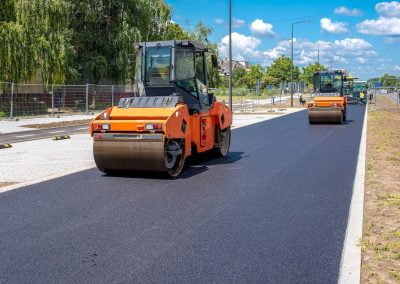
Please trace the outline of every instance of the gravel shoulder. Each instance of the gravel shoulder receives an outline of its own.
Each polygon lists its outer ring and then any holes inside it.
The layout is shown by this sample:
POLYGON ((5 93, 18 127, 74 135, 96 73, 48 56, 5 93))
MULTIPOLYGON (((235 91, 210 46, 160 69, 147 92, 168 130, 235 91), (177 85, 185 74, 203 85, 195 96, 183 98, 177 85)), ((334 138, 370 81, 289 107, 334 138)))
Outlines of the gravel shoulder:
POLYGON ((400 112, 393 107, 394 102, 382 96, 378 96, 377 101, 378 108, 373 107, 368 117, 366 176, 365 185, 364 220, 363 238, 361 242, 362 256, 362 264, 361 283, 400 283, 400 277, 400 157, 400 112))

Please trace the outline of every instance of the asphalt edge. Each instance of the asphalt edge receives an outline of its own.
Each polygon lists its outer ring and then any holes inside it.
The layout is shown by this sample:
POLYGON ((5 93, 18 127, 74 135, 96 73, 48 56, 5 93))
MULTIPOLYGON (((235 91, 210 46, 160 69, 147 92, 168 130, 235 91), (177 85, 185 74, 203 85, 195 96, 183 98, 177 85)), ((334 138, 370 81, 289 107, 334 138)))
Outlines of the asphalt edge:
POLYGON ((358 160, 357 165, 349 214, 341 260, 338 281, 339 284, 350 284, 360 283, 361 275, 361 251, 360 242, 362 238, 363 223, 364 194, 366 159, 366 149, 368 110, 368 105, 366 105, 365 110, 363 126, 358 156, 358 160))
POLYGON ((93 165, 89 165, 87 166, 81 167, 69 170, 70 171, 63 171, 63 172, 45 176, 40 178, 24 182, 19 182, 12 185, 7 186, 0 188, 0 194, 9 191, 27 186, 33 185, 39 183, 55 179, 61 177, 79 172, 86 170, 95 168, 97 166, 93 165))
MULTIPOLYGON (((68 175, 76 173, 82 171, 94 168, 97 166, 93 165, 89 165, 91 166, 86 166, 73 169, 59 173, 54 174, 45 176, 40 178, 24 182, 19 182, 8 186, 2 187, 0 189, 0 193, 1 193, 28 186, 47 181, 68 175)), ((288 112, 280 115, 278 115, 275 117, 264 120, 261 121, 235 127, 231 130, 234 130, 240 128, 245 127, 262 122, 273 119, 292 114, 293 114, 303 110, 301 109, 292 112, 288 112)), ((24 141, 22 142, 26 142, 28 141, 24 141)), ((255 114, 257 113, 252 113, 255 114)), ((46 139, 48 138, 43 138, 46 139)))

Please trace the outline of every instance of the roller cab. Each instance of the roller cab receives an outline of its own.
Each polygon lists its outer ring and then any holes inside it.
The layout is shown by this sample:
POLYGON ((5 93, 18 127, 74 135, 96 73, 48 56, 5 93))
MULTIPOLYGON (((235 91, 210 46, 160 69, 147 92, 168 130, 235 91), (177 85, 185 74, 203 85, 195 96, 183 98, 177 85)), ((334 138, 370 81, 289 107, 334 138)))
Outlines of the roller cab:
POLYGON ((136 81, 139 96, 121 99, 119 105, 105 110, 91 122, 90 129, 93 139, 93 149, 94 157, 97 167, 105 173, 116 172, 123 170, 164 172, 173 177, 178 176, 184 167, 186 158, 194 153, 202 153, 212 151, 221 157, 228 154, 231 136, 230 129, 232 122, 232 111, 222 102, 216 102, 215 97, 208 92, 206 77, 205 47, 198 43, 186 41, 167 41, 169 42, 146 43, 140 44, 137 49, 136 70, 136 81))
POLYGON ((307 104, 309 124, 324 123, 336 123, 341 124, 346 120, 347 110, 347 100, 343 93, 344 89, 343 83, 345 78, 343 71, 339 70, 335 71, 322 71, 314 73, 314 90, 315 94, 314 99, 307 104))

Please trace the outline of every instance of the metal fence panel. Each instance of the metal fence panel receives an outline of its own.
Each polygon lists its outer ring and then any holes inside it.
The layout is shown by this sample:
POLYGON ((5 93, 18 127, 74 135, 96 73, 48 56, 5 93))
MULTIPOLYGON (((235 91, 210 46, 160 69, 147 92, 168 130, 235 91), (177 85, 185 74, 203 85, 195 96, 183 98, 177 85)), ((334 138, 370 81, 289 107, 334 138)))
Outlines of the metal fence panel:
POLYGON ((4 83, 0 82, 0 118, 9 117, 32 116, 55 115, 66 115, 88 113, 98 112, 117 104, 121 98, 135 96, 135 93, 132 86, 122 85, 94 85, 90 84, 84 85, 53 85, 47 86, 40 84, 22 84, 4 83))
POLYGON ((12 90, 12 83, 1 83, 0 81, 0 118, 11 117, 11 100, 12 94, 11 96, 12 90))

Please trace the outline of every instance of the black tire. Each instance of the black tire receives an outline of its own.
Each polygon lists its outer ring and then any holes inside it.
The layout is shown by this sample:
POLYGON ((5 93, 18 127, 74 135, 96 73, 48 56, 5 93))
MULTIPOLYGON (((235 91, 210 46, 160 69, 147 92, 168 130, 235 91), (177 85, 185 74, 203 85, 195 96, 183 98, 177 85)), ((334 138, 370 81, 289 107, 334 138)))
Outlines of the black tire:
POLYGON ((182 171, 184 167, 185 161, 184 146, 184 140, 180 143, 174 140, 167 140, 165 144, 164 152, 164 156, 166 173, 171 177, 175 177, 179 176, 182 171), (168 152, 169 150, 176 151, 181 151, 181 154, 171 156, 168 152))
POLYGON ((341 124, 345 123, 344 122, 344 116, 343 112, 340 116, 340 119, 338 123, 341 124))
POLYGON ((225 157, 229 152, 230 145, 231 139, 231 128, 229 127, 225 128, 227 129, 222 130, 218 128, 216 132, 217 144, 215 151, 217 157, 225 157))

